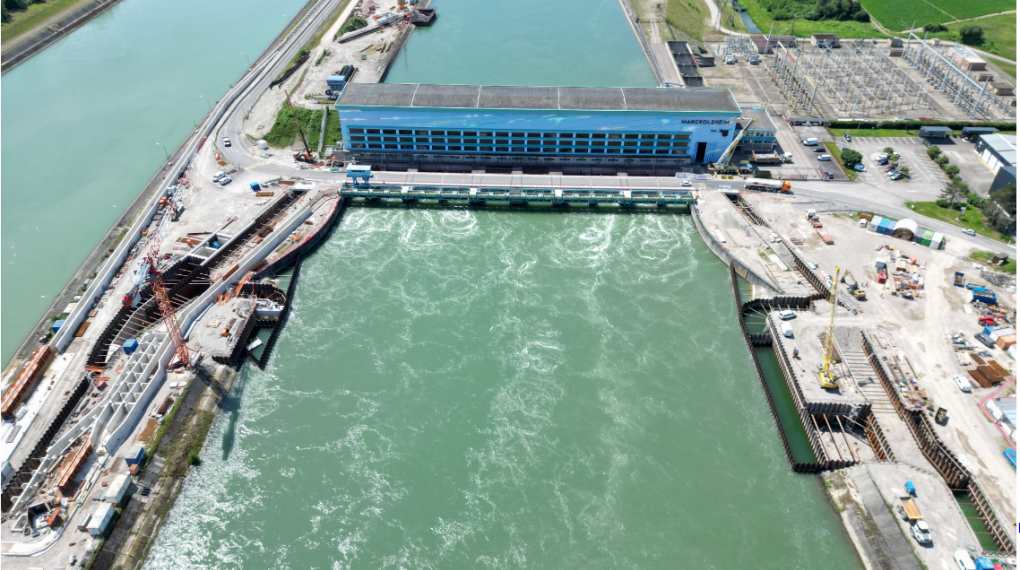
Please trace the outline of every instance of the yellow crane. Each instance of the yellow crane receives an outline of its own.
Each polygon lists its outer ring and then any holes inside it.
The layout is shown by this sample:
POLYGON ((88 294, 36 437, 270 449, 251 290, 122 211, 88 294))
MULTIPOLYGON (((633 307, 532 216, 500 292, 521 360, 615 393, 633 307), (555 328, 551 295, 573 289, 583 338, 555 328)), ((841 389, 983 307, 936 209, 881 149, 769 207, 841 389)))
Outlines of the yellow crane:
POLYGON ((837 305, 839 277, 840 268, 836 267, 830 292, 830 299, 832 303, 832 307, 830 312, 829 321, 826 331, 823 358, 823 363, 820 367, 818 375, 820 384, 823 388, 839 388, 833 370, 833 362, 832 355, 834 340, 834 327, 837 305))
MULTIPOLYGON (((735 137, 728 147, 724 151, 717 162, 708 165, 709 170, 714 174, 727 174, 731 172, 729 166, 733 153, 746 132, 751 126, 755 122, 755 118, 750 118, 745 126, 735 137)), ((739 120, 745 120, 742 116, 739 120)))

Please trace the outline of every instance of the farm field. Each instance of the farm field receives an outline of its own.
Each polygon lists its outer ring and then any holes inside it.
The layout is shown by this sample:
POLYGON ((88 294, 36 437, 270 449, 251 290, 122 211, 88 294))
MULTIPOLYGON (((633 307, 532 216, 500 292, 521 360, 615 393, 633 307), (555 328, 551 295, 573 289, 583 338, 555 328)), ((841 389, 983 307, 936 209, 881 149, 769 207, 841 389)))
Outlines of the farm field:
POLYGON ((1012 10, 1016 10, 1017 5, 1015 0, 897 0, 893 2, 886 0, 862 0, 861 4, 870 13, 872 17, 889 30, 897 31, 909 29, 915 21, 918 28, 928 23, 941 23, 1012 10))
POLYGON ((963 27, 969 25, 979 25, 984 31, 986 41, 975 48, 1016 61, 1017 14, 1007 14, 1005 15, 993 16, 963 23, 948 25, 949 31, 933 34, 937 38, 953 41, 959 41, 959 30, 963 27))
MULTIPOLYGON (((795 25, 792 20, 775 20, 774 34, 790 34, 793 27, 793 35, 800 37, 809 37, 815 33, 834 33, 839 35, 843 38, 869 38, 874 37, 883 38, 888 36, 869 23, 864 23, 853 21, 823 20, 814 21, 801 18, 797 18, 795 25)), ((757 0, 741 0, 740 5, 744 7, 752 20, 764 33, 768 33, 773 24, 773 19, 757 0)))

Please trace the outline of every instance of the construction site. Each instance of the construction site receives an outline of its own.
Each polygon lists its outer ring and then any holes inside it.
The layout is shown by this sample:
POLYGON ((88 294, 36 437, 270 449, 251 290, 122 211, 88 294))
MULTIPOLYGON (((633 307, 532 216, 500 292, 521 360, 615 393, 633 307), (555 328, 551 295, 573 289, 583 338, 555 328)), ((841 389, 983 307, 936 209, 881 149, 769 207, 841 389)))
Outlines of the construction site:
POLYGON ((734 36, 703 49, 682 41, 666 43, 683 89, 594 89, 380 84, 414 25, 430 25, 436 10, 399 4, 384 11, 368 0, 345 7, 314 49, 298 56, 300 42, 252 67, 184 146, 182 154, 40 345, 6 371, 2 412, 5 428, 2 538, 5 564, 83 565, 93 558, 104 567, 139 567, 189 468, 191 448, 173 446, 200 432, 190 418, 211 420, 229 393, 238 367, 247 361, 264 368, 290 311, 303 257, 325 239, 351 205, 472 209, 500 203, 508 213, 537 208, 632 212, 683 208, 708 249, 727 265, 740 332, 766 398, 791 471, 820 476, 867 568, 940 568, 961 550, 1004 568, 1015 568, 1015 428, 1016 280, 968 257, 979 249, 971 241, 920 226, 926 221, 880 215, 825 199, 839 185, 801 186, 789 182, 839 180, 801 144, 809 133, 791 118, 919 116, 990 120, 1015 119, 1015 95, 969 53, 911 36, 900 48, 870 40, 803 46, 795 39, 734 36), (374 109, 381 98, 425 115, 498 99, 513 123, 529 108, 543 110, 587 98, 562 114, 594 122, 569 129, 536 125, 532 131, 478 131, 461 115, 459 124, 371 133, 368 121, 394 120, 374 109), (379 145, 377 157, 391 151, 475 153, 459 172, 413 166, 406 153, 384 170, 350 162, 346 144, 372 144, 375 135, 393 135, 392 146, 379 145), (325 109, 321 125, 300 125, 293 152, 272 151, 263 138, 285 108, 325 109), (624 109, 695 124, 679 127, 621 125, 615 137, 606 135, 604 122, 624 109), (342 111, 347 97, 363 122, 342 141, 323 141, 329 113, 342 111), (668 166, 626 170, 604 154, 675 154, 668 166), (564 154, 588 171, 569 172, 547 155, 564 154), (751 161, 770 166, 770 178, 749 178, 751 161), (340 34, 356 9, 366 26, 340 34), (500 155, 487 168, 472 161, 483 151, 500 155), (321 129, 318 149, 308 146, 309 129, 321 129), (418 96, 438 103, 414 106, 418 96))

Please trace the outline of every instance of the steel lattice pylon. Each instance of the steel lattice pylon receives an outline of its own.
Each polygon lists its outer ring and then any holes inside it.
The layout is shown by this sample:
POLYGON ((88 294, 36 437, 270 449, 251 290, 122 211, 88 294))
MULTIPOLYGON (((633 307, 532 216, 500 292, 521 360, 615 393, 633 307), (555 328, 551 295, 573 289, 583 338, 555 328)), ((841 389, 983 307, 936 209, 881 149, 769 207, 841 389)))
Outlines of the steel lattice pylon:
POLYGON ((174 344, 176 355, 180 361, 189 369, 192 369, 189 353, 190 351, 187 347, 175 317, 174 309, 166 292, 160 272, 156 271, 152 284, 153 291, 168 331, 174 344))

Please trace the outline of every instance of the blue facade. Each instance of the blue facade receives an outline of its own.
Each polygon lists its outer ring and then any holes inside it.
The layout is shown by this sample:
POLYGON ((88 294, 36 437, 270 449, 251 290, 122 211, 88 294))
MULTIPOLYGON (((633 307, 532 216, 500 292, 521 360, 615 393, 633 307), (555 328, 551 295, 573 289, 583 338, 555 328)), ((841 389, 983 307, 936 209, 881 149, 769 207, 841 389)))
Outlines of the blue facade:
POLYGON ((704 163, 716 161, 734 138, 739 111, 695 112, 639 111, 497 109, 449 109, 426 107, 359 107, 337 104, 345 148, 353 152, 384 152, 403 153, 558 156, 639 156, 643 158, 688 158, 693 162, 704 163))

